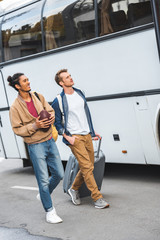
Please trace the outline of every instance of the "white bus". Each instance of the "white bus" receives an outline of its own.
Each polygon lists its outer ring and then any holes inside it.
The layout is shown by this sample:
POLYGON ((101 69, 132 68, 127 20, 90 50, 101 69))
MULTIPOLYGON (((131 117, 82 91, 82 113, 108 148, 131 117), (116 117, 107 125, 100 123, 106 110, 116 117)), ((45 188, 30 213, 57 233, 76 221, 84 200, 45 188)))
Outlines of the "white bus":
MULTIPOLYGON (((160 164, 160 147, 159 143, 160 125, 159 115, 160 91, 160 64, 159 60, 160 52, 160 0, 45 0, 30 0, 20 2, 1 11, 0 16, 0 129, 0 158, 19 158, 24 160, 24 167, 27 163, 29 158, 22 138, 15 136, 11 128, 9 118, 9 109, 17 94, 15 90, 8 86, 7 77, 17 72, 21 72, 30 78, 32 90, 43 94, 50 104, 62 89, 54 82, 54 75, 60 68, 67 68, 75 82, 75 86, 84 90, 91 112, 95 130, 103 136, 102 149, 106 156, 106 162, 111 163, 154 164, 160 164)), ((67 160, 71 150, 64 145, 59 137, 57 143, 62 160, 67 160)))

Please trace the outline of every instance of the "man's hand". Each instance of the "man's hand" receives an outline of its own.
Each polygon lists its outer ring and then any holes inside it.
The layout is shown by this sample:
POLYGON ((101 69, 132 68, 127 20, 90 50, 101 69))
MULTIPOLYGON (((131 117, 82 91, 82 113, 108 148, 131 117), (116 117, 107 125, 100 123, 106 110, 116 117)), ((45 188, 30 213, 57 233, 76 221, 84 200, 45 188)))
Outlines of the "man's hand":
POLYGON ((55 119, 54 115, 51 115, 50 119, 49 120, 46 118, 42 120, 38 120, 40 119, 40 116, 36 118, 36 124, 37 128, 47 128, 53 124, 55 119))
POLYGON ((63 136, 71 145, 74 145, 75 139, 79 139, 78 138, 77 136, 69 136, 64 133, 63 136))
POLYGON ((97 133, 95 131, 95 135, 97 136, 93 137, 93 140, 97 140, 101 139, 101 136, 97 133))
POLYGON ((55 121, 55 117, 54 113, 52 115, 51 113, 50 119, 52 125, 55 121))

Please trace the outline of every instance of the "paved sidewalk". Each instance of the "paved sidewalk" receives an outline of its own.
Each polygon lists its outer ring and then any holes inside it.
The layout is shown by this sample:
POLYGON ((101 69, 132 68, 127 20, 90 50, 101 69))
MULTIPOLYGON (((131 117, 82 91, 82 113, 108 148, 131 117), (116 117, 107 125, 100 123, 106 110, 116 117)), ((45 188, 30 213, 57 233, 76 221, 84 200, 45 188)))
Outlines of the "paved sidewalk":
MULTIPOLYGON (((53 194, 52 198, 58 214, 64 221, 60 224, 49 224, 45 222, 45 213, 40 202, 36 200, 37 190, 37 185, 32 168, 23 168, 20 160, 13 159, 0 162, 0 205, 1 209, 0 214, 0 226, 14 229, 22 234, 22 240, 26 240, 25 236, 31 234, 34 236, 40 236, 45 237, 37 240, 50 240, 49 237, 53 240, 57 239, 66 240, 160 240, 160 229, 159 225, 160 219, 160 206, 159 202, 160 196, 160 166, 111 165, 106 165, 106 170, 101 191, 105 198, 110 204, 110 208, 106 209, 96 209, 90 197, 82 199, 82 204, 78 206, 73 205, 68 195, 63 193, 61 182, 53 194), (12 188, 16 186, 23 188, 12 188), (19 229, 26 229, 24 232, 19 229)), ((11 240, 8 238, 0 238, 0 240, 11 240)))
POLYGON ((12 229, 1 227, 0 228, 0 240, 60 240, 62 239, 55 238, 51 238, 38 236, 30 235, 28 231, 27 233, 27 230, 23 229, 12 229))

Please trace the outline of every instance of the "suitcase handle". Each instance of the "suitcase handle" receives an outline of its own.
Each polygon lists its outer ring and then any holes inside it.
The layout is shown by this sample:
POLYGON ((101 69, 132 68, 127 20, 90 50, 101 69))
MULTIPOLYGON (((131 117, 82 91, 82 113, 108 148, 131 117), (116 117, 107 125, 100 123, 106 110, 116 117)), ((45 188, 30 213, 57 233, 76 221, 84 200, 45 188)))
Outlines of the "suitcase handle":
POLYGON ((100 150, 102 137, 99 138, 98 136, 99 139, 98 142, 99 140, 98 145, 96 158, 99 158, 99 154, 100 150))

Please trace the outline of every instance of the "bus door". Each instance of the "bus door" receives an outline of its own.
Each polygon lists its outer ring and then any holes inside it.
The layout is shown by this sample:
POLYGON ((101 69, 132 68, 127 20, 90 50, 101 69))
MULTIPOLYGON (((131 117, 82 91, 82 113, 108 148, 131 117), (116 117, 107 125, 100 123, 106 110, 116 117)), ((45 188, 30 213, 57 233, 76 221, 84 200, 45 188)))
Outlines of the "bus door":
POLYGON ((3 76, 1 70, 0 72, 0 157, 9 158, 20 158, 20 156, 19 152, 16 138, 12 130, 9 118, 9 105, 7 95, 5 89, 3 76))
POLYGON ((1 136, 1 132, 0 134, 0 160, 2 158, 6 158, 6 155, 5 150, 3 144, 2 137, 1 136))
POLYGON ((151 109, 149 107, 148 100, 149 100, 146 96, 143 96, 139 97, 135 97, 134 99, 134 103, 136 116, 139 133, 144 156, 147 164, 160 164, 160 157, 158 145, 156 138, 155 131, 155 119, 152 119, 151 109))

